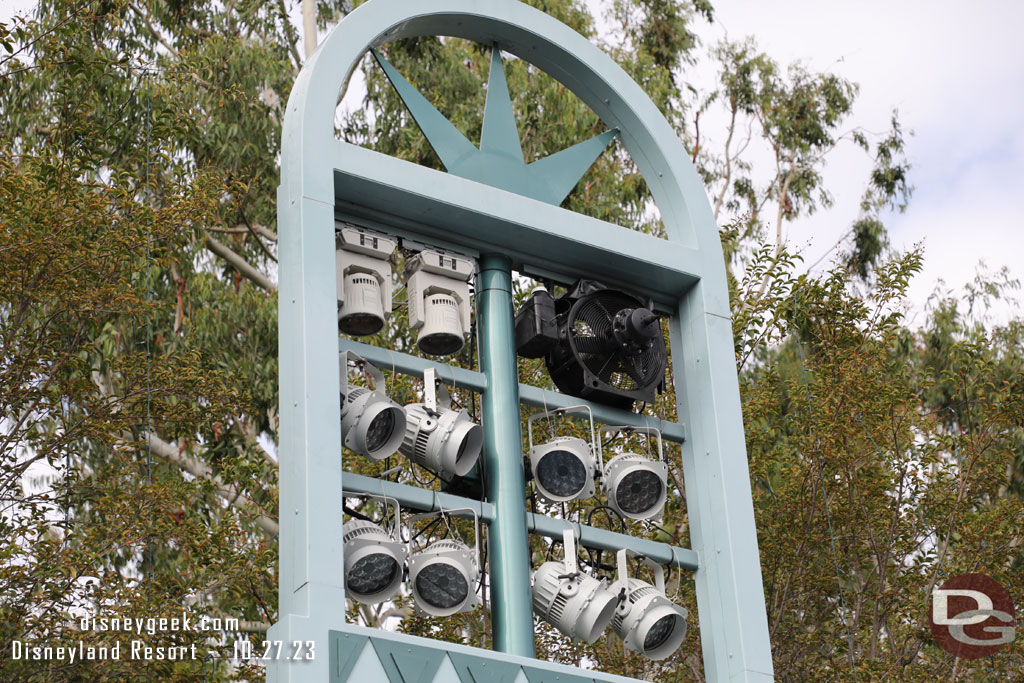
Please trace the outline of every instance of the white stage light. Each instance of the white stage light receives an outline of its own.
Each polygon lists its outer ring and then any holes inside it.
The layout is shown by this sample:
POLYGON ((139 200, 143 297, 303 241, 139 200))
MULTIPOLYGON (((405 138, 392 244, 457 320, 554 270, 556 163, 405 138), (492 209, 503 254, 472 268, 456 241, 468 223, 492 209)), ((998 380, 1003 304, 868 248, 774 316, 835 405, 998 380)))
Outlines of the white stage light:
POLYGON ((418 331, 417 346, 426 354, 443 356, 459 352, 470 335, 470 297, 468 280, 472 277, 475 269, 473 261, 461 255, 452 254, 434 249, 427 249, 418 253, 406 263, 405 271, 407 286, 410 326, 418 331))
POLYGON ((532 475, 541 498, 549 502, 556 503, 588 498, 594 495, 594 477, 596 470, 596 460, 592 446, 595 434, 592 414, 588 406, 580 405, 545 413, 534 414, 528 419, 529 458, 532 475), (546 443, 537 446, 533 445, 532 425, 538 418, 555 416, 585 410, 590 416, 591 443, 577 437, 563 436, 554 437, 546 443))
POLYGON ((385 532, 379 525, 363 520, 351 520, 343 526, 344 558, 344 573, 346 592, 351 598, 366 604, 375 604, 391 598, 396 594, 402 582, 406 555, 405 546, 385 532))
MULTIPOLYGON (((611 432, 624 431, 657 436, 658 461, 636 453, 623 453, 615 455, 602 469, 602 490, 608 500, 609 506, 624 517, 631 519, 646 519, 659 518, 662 514, 667 495, 668 468, 664 460, 663 447, 660 432, 656 428, 614 427, 603 427, 602 431, 611 432)), ((603 452, 600 458, 603 464, 603 452)))
POLYGON ((611 622, 613 630, 623 640, 625 647, 653 660, 665 659, 678 649, 686 635, 688 611, 665 597, 664 572, 660 565, 644 560, 655 572, 656 586, 629 576, 626 558, 630 551, 620 550, 618 554, 618 579, 609 590, 622 595, 611 622))
POLYGON ((351 351, 342 354, 340 378, 341 392, 341 425, 344 446, 376 462, 387 457, 397 451, 405 435, 406 419, 404 410, 383 393, 384 381, 381 371, 351 351), (348 364, 351 360, 373 379, 373 390, 363 387, 350 387, 348 383, 348 364))
MULTIPOLYGON (((435 616, 445 616, 473 610, 480 603, 476 591, 480 577, 479 538, 475 537, 473 550, 460 540, 447 538, 434 542, 421 551, 413 551, 410 540, 409 556, 410 584, 416 605, 425 613, 435 616)), ((409 518, 410 529, 415 520, 452 513, 460 510, 444 510, 446 511, 414 515, 409 518)), ((474 522, 474 536, 477 526, 474 522)))
POLYGON ((607 582, 581 572, 577 566, 573 533, 567 530, 564 535, 565 557, 563 561, 547 561, 534 573, 532 591, 533 608, 536 614, 573 640, 592 643, 604 632, 614 616, 618 599, 616 593, 607 587, 607 582))
POLYGON ((390 259, 397 246, 397 240, 383 234, 341 223, 336 233, 336 255, 338 315, 338 326, 343 333, 354 336, 373 335, 381 330, 392 311, 392 272, 390 259))
POLYGON ((469 416, 465 410, 457 411, 451 409, 450 395, 445 384, 437 382, 436 370, 431 368, 425 371, 425 402, 410 404, 405 407, 406 427, 404 439, 398 450, 415 462, 449 479, 455 476, 461 477, 469 473, 479 458, 483 440, 483 431, 469 416), (440 401, 435 396, 435 388, 440 394, 440 401))

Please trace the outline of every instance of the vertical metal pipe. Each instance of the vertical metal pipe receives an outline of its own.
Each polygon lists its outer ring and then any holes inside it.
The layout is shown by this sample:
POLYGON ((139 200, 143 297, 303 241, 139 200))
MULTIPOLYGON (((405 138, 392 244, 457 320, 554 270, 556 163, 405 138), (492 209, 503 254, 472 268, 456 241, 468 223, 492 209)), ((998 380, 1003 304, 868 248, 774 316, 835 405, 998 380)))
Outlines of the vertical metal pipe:
POLYGON ((483 469, 486 499, 495 506, 495 519, 489 526, 488 540, 494 649, 501 652, 531 657, 535 656, 530 581, 529 548, 526 522, 525 481, 522 463, 522 446, 511 281, 511 262, 501 254, 486 254, 481 257, 476 290, 480 367, 488 383, 482 397, 483 451, 483 469))

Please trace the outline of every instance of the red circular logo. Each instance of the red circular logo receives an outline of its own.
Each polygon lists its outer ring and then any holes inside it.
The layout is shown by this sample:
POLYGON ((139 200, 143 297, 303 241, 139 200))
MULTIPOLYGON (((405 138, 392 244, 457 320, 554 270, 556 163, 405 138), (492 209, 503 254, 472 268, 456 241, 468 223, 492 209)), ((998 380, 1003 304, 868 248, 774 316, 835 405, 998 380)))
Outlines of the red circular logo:
POLYGON ((976 659, 992 655, 1015 639, 1014 616, 1014 607, 1011 596, 998 582, 983 574, 971 573, 952 577, 939 588, 933 591, 931 598, 930 618, 931 632, 937 644, 945 650, 961 658, 976 659))

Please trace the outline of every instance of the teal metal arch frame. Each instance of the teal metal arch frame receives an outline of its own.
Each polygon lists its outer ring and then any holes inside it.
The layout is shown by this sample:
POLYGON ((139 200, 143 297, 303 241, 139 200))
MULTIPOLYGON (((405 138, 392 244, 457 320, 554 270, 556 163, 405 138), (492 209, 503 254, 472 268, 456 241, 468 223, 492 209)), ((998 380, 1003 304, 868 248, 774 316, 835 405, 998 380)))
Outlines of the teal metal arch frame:
POLYGON ((522 617, 529 612, 525 536, 529 522, 504 507, 510 494, 522 498, 521 439, 517 406, 521 397, 514 373, 515 351, 510 337, 510 270, 561 280, 587 277, 651 296, 660 310, 669 312, 679 422, 687 427, 682 456, 691 536, 705 673, 710 681, 771 681, 773 675, 735 365, 725 269, 718 232, 702 183, 676 135, 649 98, 607 55, 556 19, 514 0, 370 0, 340 21, 300 73, 289 98, 284 121, 279 192, 280 514, 280 616, 267 638, 284 642, 312 641, 318 645, 313 660, 267 662, 270 681, 326 680, 341 673, 326 644, 355 628, 345 625, 342 530, 342 475, 334 225, 339 217, 428 244, 455 249, 480 259, 477 300, 484 381, 485 462, 490 468, 487 494, 500 525, 491 527, 493 597, 512 613, 495 620, 495 646, 513 655, 532 655, 532 619, 522 617), (333 131, 337 101, 365 53, 395 39, 442 34, 493 45, 536 66, 568 87, 612 129, 648 183, 669 238, 662 240, 567 211, 542 201, 413 164, 337 140, 333 131))

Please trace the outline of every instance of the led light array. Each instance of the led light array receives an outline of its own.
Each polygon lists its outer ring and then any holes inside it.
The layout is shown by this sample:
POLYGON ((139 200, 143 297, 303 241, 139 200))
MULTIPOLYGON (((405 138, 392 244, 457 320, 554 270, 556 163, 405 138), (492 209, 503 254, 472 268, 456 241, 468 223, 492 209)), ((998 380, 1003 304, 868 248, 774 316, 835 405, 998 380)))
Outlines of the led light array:
MULTIPOLYGON (((407 576, 415 603, 423 612, 435 616, 446 616, 474 609, 479 602, 476 592, 481 570, 478 553, 459 539, 441 539, 414 553, 410 544, 403 544, 397 536, 392 536, 377 524, 364 520, 351 520, 343 526, 343 541, 345 545, 344 577, 347 594, 355 600, 367 604, 375 604, 394 598, 407 576)), ((411 516, 409 523, 436 513, 411 516)), ((478 538, 474 546, 479 547, 478 538)))
POLYGON ((602 427, 603 432, 625 431, 657 436, 658 460, 653 460, 637 453, 622 453, 614 456, 605 464, 602 450, 596 436, 592 414, 588 406, 581 405, 533 415, 527 421, 530 447, 528 457, 532 475, 541 498, 547 502, 560 503, 588 498, 594 495, 594 482, 596 475, 601 477, 601 487, 610 507, 622 517, 632 519, 653 519, 661 516, 667 495, 668 468, 665 462, 660 432, 652 428, 635 428, 626 426, 602 427), (582 438, 567 436, 555 436, 548 442, 535 446, 533 442, 533 425, 538 419, 583 411, 589 414, 591 439, 589 443, 582 438), (598 452, 595 457, 593 443, 598 443, 598 452))
POLYGON ((610 625, 627 648, 654 660, 664 659, 677 650, 686 636, 688 611, 669 600, 665 594, 663 568, 655 563, 644 560, 654 570, 656 586, 628 576, 627 549, 618 552, 618 580, 609 586, 606 580, 600 580, 581 571, 576 564, 575 544, 572 531, 566 531, 564 536, 565 560, 546 562, 534 572, 532 594, 534 613, 573 640, 593 643, 610 625))
MULTIPOLYGON (((475 269, 473 261, 463 256, 432 248, 419 251, 406 264, 404 275, 408 294, 409 320, 411 328, 418 331, 417 344, 423 353, 442 356, 458 353, 470 336, 470 302, 469 281, 475 269)), ((373 335, 382 330, 392 311, 392 258, 398 246, 397 238, 378 232, 341 223, 336 232, 336 247, 338 325, 341 332, 353 336, 373 335)))

